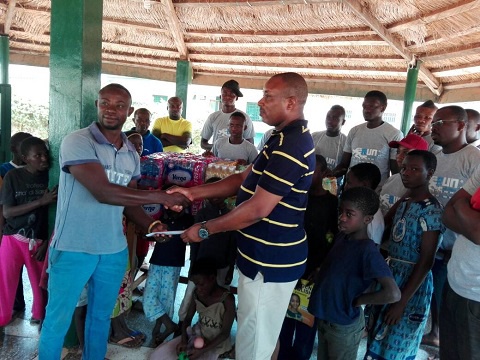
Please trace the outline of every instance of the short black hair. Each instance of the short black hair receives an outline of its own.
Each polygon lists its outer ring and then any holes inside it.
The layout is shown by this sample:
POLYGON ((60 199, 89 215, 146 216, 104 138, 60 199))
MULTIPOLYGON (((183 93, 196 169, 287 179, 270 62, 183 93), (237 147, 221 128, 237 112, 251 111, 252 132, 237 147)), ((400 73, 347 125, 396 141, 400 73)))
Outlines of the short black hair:
POLYGON ((382 92, 377 90, 372 90, 367 93, 364 98, 375 98, 379 100, 383 105, 387 105, 387 99, 386 95, 382 92))
POLYGON ((45 149, 47 149, 47 145, 46 145, 45 141, 37 137, 30 136, 22 141, 20 147, 20 151, 23 156, 27 156, 30 149, 34 146, 41 145, 45 147, 45 149))
POLYGON ((427 169, 427 170, 431 170, 435 171, 437 166, 437 159, 435 155, 432 152, 424 150, 411 150, 405 155, 409 157, 412 156, 416 156, 421 157, 427 169))
POLYGON ((103 91, 108 89, 111 88, 119 89, 125 91, 128 95, 131 101, 132 99, 132 98, 131 94, 127 88, 120 84, 116 83, 111 83, 107 85, 100 89, 99 94, 103 92, 103 91))
POLYGON ((233 117, 237 117, 242 118, 244 122, 246 121, 246 117, 245 114, 239 111, 236 111, 232 113, 229 118, 231 119, 233 117))
POLYGON ((150 111, 146 108, 140 108, 134 111, 134 118, 137 114, 138 113, 148 113, 150 117, 152 115, 150 111))
POLYGON ((466 112, 469 119, 472 118, 476 123, 480 123, 480 114, 477 110, 471 109, 465 109, 466 112))
POLYGON ((344 191, 341 196, 341 201, 348 201, 350 202, 365 215, 374 215, 378 211, 380 202, 378 194, 373 190, 366 187, 356 187, 344 191))
POLYGON ((127 130, 129 131, 125 131, 124 133, 127 137, 127 138, 131 136, 132 135, 137 134, 141 136, 141 135, 138 131, 134 130, 127 130))
POLYGON ((379 168, 375 164, 369 163, 360 163, 353 166, 349 169, 358 180, 362 181, 367 181, 370 185, 370 189, 376 189, 379 184, 381 180, 381 174, 379 168))
POLYGON ((31 137, 33 136, 29 133, 25 132, 18 132, 11 136, 10 143, 11 147, 16 147, 21 144, 21 142, 27 138, 31 137))
POLYGON ((325 157, 321 155, 317 154, 315 155, 316 165, 320 166, 321 171, 325 171, 327 168, 327 163, 325 157))
POLYGON ((438 108, 434 103, 432 100, 428 100, 426 101, 422 104, 417 107, 418 108, 422 107, 425 108, 433 109, 438 110, 438 108))
POLYGON ((345 116, 346 113, 344 107, 340 105, 334 105, 329 109, 332 110, 338 110, 345 116))
POLYGON ((214 259, 208 257, 204 257, 195 261, 191 267, 189 277, 190 275, 190 278, 196 275, 210 276, 212 275, 216 277, 217 273, 217 269, 216 262, 214 259))
POLYGON ((448 110, 453 113, 453 115, 456 119, 457 121, 461 121, 465 123, 468 121, 468 117, 467 113, 464 108, 461 107, 456 105, 450 105, 441 108, 438 110, 448 110))

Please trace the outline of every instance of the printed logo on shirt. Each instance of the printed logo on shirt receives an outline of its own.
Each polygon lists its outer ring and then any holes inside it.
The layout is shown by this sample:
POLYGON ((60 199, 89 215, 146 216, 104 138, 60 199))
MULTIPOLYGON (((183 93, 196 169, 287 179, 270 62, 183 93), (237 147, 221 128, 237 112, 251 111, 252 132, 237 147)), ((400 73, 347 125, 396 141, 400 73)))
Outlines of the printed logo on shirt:
MULTIPOLYGON (((441 176, 432 176, 430 183, 430 189, 433 195, 439 199, 449 200, 463 185, 465 181, 461 179, 456 178, 452 178, 441 176)), ((442 203, 446 203, 443 200, 442 203)))
POLYGON ((383 194, 381 195, 380 196, 380 207, 382 211, 384 214, 398 201, 400 197, 395 196, 390 194, 383 194))
POLYGON ((364 162, 373 163, 377 163, 381 159, 388 159, 389 155, 389 148, 384 146, 381 150, 377 149, 363 148, 357 148, 353 150, 352 156, 355 160, 355 164, 364 162))
POLYGON ((126 174, 122 173, 112 170, 106 169, 105 171, 108 178, 110 182, 118 185, 127 186, 129 183, 131 179, 131 172, 130 174, 126 174))

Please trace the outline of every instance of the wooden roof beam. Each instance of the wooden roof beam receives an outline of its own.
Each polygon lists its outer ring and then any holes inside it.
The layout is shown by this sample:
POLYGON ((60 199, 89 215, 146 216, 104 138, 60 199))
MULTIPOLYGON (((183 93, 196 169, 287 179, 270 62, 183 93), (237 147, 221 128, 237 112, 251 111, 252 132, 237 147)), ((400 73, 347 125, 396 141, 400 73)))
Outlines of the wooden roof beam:
POLYGON ((374 40, 352 40, 350 41, 327 41, 305 42, 252 42, 248 43, 228 42, 217 43, 211 42, 200 43, 194 42, 188 42, 188 45, 193 46, 213 48, 256 48, 260 47, 267 48, 273 48, 306 47, 341 47, 364 46, 389 46, 382 39, 374 40))
POLYGON ((392 56, 387 57, 385 56, 379 56, 351 55, 333 54, 329 55, 325 54, 308 54, 303 52, 283 54, 279 55, 278 53, 271 53, 263 52, 265 53, 246 54, 243 52, 198 52, 190 51, 190 58, 193 60, 200 57, 213 59, 214 61, 220 57, 227 57, 231 59, 235 57, 242 57, 252 59, 261 59, 265 60, 276 59, 279 61, 293 61, 297 60, 306 61, 310 60, 313 61, 320 59, 325 60, 341 60, 346 61, 351 60, 364 62, 375 61, 397 61, 401 60, 403 63, 403 58, 392 56))
POLYGON ((416 44, 408 46, 407 48, 412 51, 420 49, 424 49, 429 46, 449 41, 453 41, 457 43, 459 42, 459 38, 480 32, 480 25, 478 25, 455 33, 451 35, 439 37, 435 37, 431 36, 426 37, 424 42, 420 44, 416 44))
POLYGON ((443 49, 434 53, 427 54, 423 53, 418 55, 422 60, 429 61, 447 60, 449 59, 475 55, 479 55, 480 51, 480 42, 470 44, 457 47, 453 47, 449 49, 443 49))
POLYGON ((8 35, 10 31, 13 20, 15 14, 16 0, 10 0, 8 3, 8 7, 5 16, 5 21, 3 25, 3 33, 8 35))
POLYGON ((480 72, 480 61, 476 61, 478 62, 472 62, 467 65, 457 67, 454 69, 436 70, 432 70, 432 72, 435 76, 442 77, 450 77, 467 75, 474 74, 479 74, 480 72))
POLYGON ((477 79, 473 80, 468 80, 458 81, 447 83, 445 84, 444 88, 447 90, 457 89, 474 88, 479 88, 480 86, 480 79, 477 79))
POLYGON ((467 12, 480 7, 480 0, 462 0, 451 4, 443 8, 434 11, 428 14, 421 14, 413 18, 402 21, 392 25, 387 28, 391 32, 396 32, 400 31, 405 30, 414 25, 429 23, 437 21, 451 17, 462 13, 467 12))
MULTIPOLYGON (((413 58, 413 54, 408 51, 399 40, 394 37, 390 33, 369 11, 356 0, 343 0, 360 19, 364 20, 367 24, 369 26, 400 55, 409 63, 413 58)), ((438 79, 437 80, 423 64, 420 66, 419 73, 420 77, 435 95, 439 96, 443 90, 441 84, 438 79)))
POLYGON ((172 0, 161 0, 163 7, 164 14, 169 27, 173 38, 176 45, 179 53, 180 59, 184 60, 188 60, 188 51, 184 41, 183 34, 176 12, 173 5, 172 0))
POLYGON ((203 6, 207 7, 236 6, 244 6, 248 7, 259 6, 269 6, 290 5, 301 4, 303 5, 310 4, 329 3, 327 2, 336 3, 343 1, 341 0, 275 0, 174 0, 174 5, 178 7, 196 7, 203 6))

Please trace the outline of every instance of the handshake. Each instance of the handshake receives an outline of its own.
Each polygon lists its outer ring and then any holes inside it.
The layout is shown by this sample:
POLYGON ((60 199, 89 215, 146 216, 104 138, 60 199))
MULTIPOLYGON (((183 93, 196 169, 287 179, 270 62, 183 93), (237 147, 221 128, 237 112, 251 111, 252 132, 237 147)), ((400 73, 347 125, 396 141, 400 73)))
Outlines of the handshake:
POLYGON ((189 206, 194 199, 192 192, 189 188, 184 188, 175 186, 175 187, 170 188, 166 191, 158 190, 153 192, 155 200, 151 203, 161 203, 164 207, 172 210, 178 212, 189 206))

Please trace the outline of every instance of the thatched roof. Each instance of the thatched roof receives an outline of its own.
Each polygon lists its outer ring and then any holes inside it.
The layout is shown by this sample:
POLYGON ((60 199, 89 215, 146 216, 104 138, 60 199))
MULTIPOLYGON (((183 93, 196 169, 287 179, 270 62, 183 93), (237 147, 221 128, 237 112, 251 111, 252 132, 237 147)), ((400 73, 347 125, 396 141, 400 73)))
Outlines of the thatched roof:
MULTIPOLYGON (((285 71, 297 71, 306 77, 312 92, 360 96, 373 88, 379 88, 393 98, 402 98, 408 64, 415 58, 421 61, 417 94, 418 100, 431 99, 441 102, 480 100, 480 0, 197 0, 104 0, 103 20, 103 71, 114 74, 174 81, 177 60, 190 60, 193 70, 193 83, 216 85, 229 78, 236 77, 244 88, 260 88, 266 79, 273 74, 285 71)), ((0 21, 10 38, 11 63, 48 66, 50 35, 50 0, 3 0, 0 4, 0 21)))

